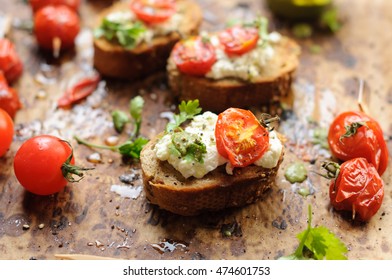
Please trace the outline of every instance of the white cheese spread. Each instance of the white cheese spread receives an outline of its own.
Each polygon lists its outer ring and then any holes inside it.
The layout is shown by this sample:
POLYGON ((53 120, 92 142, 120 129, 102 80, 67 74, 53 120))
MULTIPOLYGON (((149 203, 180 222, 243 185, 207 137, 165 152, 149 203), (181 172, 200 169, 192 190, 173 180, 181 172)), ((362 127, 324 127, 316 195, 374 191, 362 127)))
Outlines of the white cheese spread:
MULTIPOLYGON (((211 36, 211 42, 214 46, 216 50, 216 56, 217 60, 213 65, 210 71, 206 75, 206 77, 214 79, 231 78, 237 78, 248 81, 251 81, 261 75, 263 70, 268 64, 269 60, 274 56, 275 52, 272 44, 268 44, 260 46, 256 46, 253 50, 241 55, 232 55, 228 56, 220 44, 219 39, 215 36, 211 36)), ((279 33, 274 32, 268 35, 268 42, 273 43, 280 41, 279 33)))
MULTIPOLYGON (((196 116, 190 124, 185 129, 186 132, 199 135, 206 147, 206 152, 203 158, 203 163, 180 157, 170 152, 171 135, 167 134, 162 137, 155 146, 155 152, 158 159, 162 161, 167 161, 186 178, 192 177, 201 178, 205 175, 219 166, 229 162, 228 160, 221 156, 217 151, 215 139, 215 127, 218 116, 216 114, 209 112, 205 112, 204 114, 196 116)), ((266 168, 274 168, 278 163, 283 147, 281 142, 273 130, 269 135, 269 147, 265 154, 253 164, 266 168)), ((230 168, 228 168, 228 173, 230 173, 230 168)))
MULTIPOLYGON (((154 37, 163 36, 173 32, 177 32, 180 26, 183 19, 183 14, 179 12, 179 8, 176 13, 172 15, 169 19, 161 23, 148 25, 144 24, 146 28, 146 31, 142 33, 138 39, 137 44, 144 42, 149 43, 154 37)), ((125 24, 134 22, 138 21, 136 16, 130 9, 125 11, 115 11, 107 15, 107 19, 113 22, 121 23, 125 24)))

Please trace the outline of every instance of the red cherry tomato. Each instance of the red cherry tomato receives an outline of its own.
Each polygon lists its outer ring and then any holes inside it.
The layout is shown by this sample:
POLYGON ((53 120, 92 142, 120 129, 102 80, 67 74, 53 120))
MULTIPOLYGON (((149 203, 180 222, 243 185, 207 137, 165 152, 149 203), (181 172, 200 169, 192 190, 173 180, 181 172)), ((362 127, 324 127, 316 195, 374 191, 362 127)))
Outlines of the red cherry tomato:
POLYGON ((259 38, 258 29, 250 27, 246 28, 237 26, 234 26, 223 31, 219 33, 219 39, 221 43, 224 47, 225 52, 230 55, 234 54, 239 55, 246 53, 253 49, 257 44, 259 38))
POLYGON ((173 49, 172 54, 173 59, 178 68, 182 73, 199 76, 203 76, 209 71, 216 60, 215 50, 211 43, 203 41, 200 37, 192 37, 185 40, 176 43, 173 49))
POLYGON ((18 55, 12 42, 4 38, 0 38, 0 72, 4 72, 3 73, 9 83, 11 83, 18 79, 22 73, 23 69, 22 63, 18 55))
POLYGON ((7 151, 11 145, 13 139, 14 131, 14 125, 12 120, 8 113, 0 108, 0 157, 2 157, 7 151))
POLYGON ((80 4, 80 0, 29 0, 29 2, 31 6, 34 13, 38 11, 41 8, 50 5, 65 5, 77 12, 79 8, 80 4))
POLYGON ((329 130, 328 140, 332 155, 337 158, 343 161, 359 157, 363 157, 367 159, 369 163, 373 164, 381 176, 387 168, 388 160, 388 149, 384 139, 382 130, 378 122, 365 114, 360 112, 355 112, 349 111, 338 115, 332 123, 329 130))
POLYGON ((216 143, 219 154, 228 159, 234 167, 244 167, 253 163, 261 157, 267 150, 269 146, 269 133, 267 129, 263 127, 251 111, 234 108, 230 108, 219 114, 215 130, 216 143))
POLYGON ((176 11, 176 2, 173 0, 133 0, 130 4, 131 9, 139 19, 146 23, 153 24, 163 22, 170 18, 176 11))
POLYGON ((377 213, 382 203, 384 195, 384 183, 377 171, 375 167, 364 158, 355 158, 344 162, 341 166, 336 179, 331 182, 329 192, 331 203, 336 210, 350 211, 353 215, 353 217, 363 221, 367 221, 377 213))
POLYGON ((80 101, 84 98, 85 98, 93 92, 96 88, 100 80, 100 76, 97 74, 93 76, 85 78, 78 82, 73 86, 65 91, 64 95, 60 97, 60 98, 57 103, 58 107, 62 108, 66 108, 71 106, 71 105, 80 101))
POLYGON ((76 12, 68 7, 63 5, 56 6, 50 5, 42 8, 35 14, 34 21, 34 31, 39 45, 44 49, 53 50, 55 38, 59 39, 61 43, 61 48, 62 50, 70 48, 74 45, 74 41, 80 30, 79 18, 76 12))
POLYGON ((14 119, 16 113, 22 106, 17 93, 14 89, 9 87, 7 81, 2 73, 0 71, 0 108, 7 112, 13 120, 13 117, 14 119))
POLYGON ((62 140, 54 136, 46 135, 41 135, 29 139, 21 145, 14 158, 14 171, 18 180, 23 187, 30 192, 39 195, 48 195, 56 193, 60 191, 67 185, 68 181, 73 182, 72 174, 81 175, 80 170, 86 170, 74 166, 74 159, 72 149, 68 142, 62 140))

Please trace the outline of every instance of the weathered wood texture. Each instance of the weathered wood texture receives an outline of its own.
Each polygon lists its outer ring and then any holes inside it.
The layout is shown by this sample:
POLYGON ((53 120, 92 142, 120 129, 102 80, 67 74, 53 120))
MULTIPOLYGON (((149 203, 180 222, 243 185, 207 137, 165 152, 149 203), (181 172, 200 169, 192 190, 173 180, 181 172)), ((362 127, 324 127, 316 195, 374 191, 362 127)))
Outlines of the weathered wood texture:
MULTIPOLYGON (((329 204, 327 181, 311 172, 305 183, 292 185, 285 180, 283 175, 288 164, 296 160, 304 160, 309 171, 319 171, 323 157, 329 157, 329 152, 311 144, 310 133, 317 127, 327 127, 334 116, 345 110, 356 109, 357 78, 367 81, 369 111, 380 123, 388 140, 389 151, 392 151, 392 55, 390 49, 392 42, 392 1, 353 1, 335 0, 337 8, 344 22, 341 30, 333 35, 319 32, 310 39, 298 40, 302 47, 301 64, 298 70, 291 98, 285 101, 286 109, 283 120, 278 130, 287 135, 286 156, 274 187, 262 201, 241 209, 231 209, 218 213, 186 218, 160 211, 147 203, 143 192, 135 199, 123 198, 111 190, 111 185, 126 185, 119 180, 120 175, 137 174, 132 183, 135 188, 140 185, 138 164, 124 163, 119 155, 109 151, 94 151, 75 142, 71 137, 76 134, 96 143, 102 143, 107 136, 116 135, 111 123, 110 112, 115 109, 126 110, 131 97, 141 93, 146 102, 143 118, 142 134, 150 138, 162 130, 167 121, 159 114, 177 107, 166 84, 164 73, 143 82, 133 84, 109 80, 101 83, 101 88, 86 101, 70 110, 56 110, 55 102, 75 75, 79 76, 91 69, 92 48, 90 28, 96 14, 112 1, 84 1, 80 11, 83 27, 74 52, 62 54, 57 61, 38 50, 33 36, 26 31, 14 29, 11 37, 24 61, 25 69, 23 76, 15 85, 21 97, 24 107, 15 118, 16 136, 9 152, 0 159, 0 259, 54 259, 56 254, 86 254, 107 257, 134 259, 273 259, 292 253, 298 244, 295 236, 307 226, 307 205, 312 204, 314 216, 313 225, 326 225, 349 247, 348 258, 353 259, 392 259, 392 178, 391 163, 383 178, 385 182, 385 199, 379 212, 369 223, 359 224, 332 210, 329 204), (12 165, 15 153, 22 142, 31 136, 44 133, 57 134, 71 140, 79 165, 96 167, 80 183, 68 185, 62 193, 48 197, 40 197, 25 192, 14 176, 12 165), (103 163, 93 164, 85 159, 94 152, 100 152, 103 163), (312 195, 303 197, 297 193, 300 188, 311 189, 312 195), (222 230, 235 226, 232 237, 223 237, 222 230), (311 52, 315 45, 320 46, 320 53, 311 52), (27 231, 22 228, 24 224, 31 226, 27 231)), ((271 20, 271 27, 291 37, 288 24, 272 17, 262 0, 224 1, 198 0, 204 11, 205 21, 202 28, 210 30, 219 29, 230 18, 250 18, 258 14, 267 15, 271 20)), ((21 1, 0 0, 2 11, 13 16, 14 20, 28 20, 32 17, 29 7, 21 1)))

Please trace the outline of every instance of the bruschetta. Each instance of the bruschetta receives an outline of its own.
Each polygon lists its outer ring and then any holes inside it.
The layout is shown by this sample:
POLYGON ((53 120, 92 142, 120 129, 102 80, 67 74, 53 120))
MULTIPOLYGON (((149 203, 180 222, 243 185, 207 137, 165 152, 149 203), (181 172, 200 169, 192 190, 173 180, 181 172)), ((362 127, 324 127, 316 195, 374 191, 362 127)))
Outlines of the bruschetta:
POLYGON ((276 32, 268 33, 267 19, 261 18, 249 24, 241 24, 232 26, 220 32, 208 33, 204 32, 199 36, 190 37, 180 41, 175 46, 169 58, 167 67, 169 84, 174 95, 181 100, 189 100, 198 99, 203 108, 216 112, 221 112, 227 108, 234 107, 249 108, 268 104, 288 95, 297 68, 299 64, 300 47, 295 41, 276 32))
POLYGON ((160 71, 165 71, 167 60, 174 45, 182 38, 197 33, 202 20, 201 8, 191 0, 169 0, 149 1, 133 0, 129 2, 119 2, 101 12, 94 32, 94 67, 104 76, 132 81, 138 80, 160 71))
MULTIPOLYGON (((278 133, 269 130, 268 126, 263 126, 250 111, 236 108, 230 108, 218 115, 209 111, 184 119, 184 111, 190 112, 190 110, 183 110, 175 120, 183 119, 192 120, 184 127, 174 125, 174 129, 170 128, 150 141, 142 150, 140 159, 146 196, 150 203, 157 205, 161 208, 179 215, 192 216, 208 211, 216 211, 231 207, 238 207, 258 201, 267 190, 273 186, 275 178, 284 154, 284 146, 278 133)), ((182 101, 182 106, 189 104, 182 101)))

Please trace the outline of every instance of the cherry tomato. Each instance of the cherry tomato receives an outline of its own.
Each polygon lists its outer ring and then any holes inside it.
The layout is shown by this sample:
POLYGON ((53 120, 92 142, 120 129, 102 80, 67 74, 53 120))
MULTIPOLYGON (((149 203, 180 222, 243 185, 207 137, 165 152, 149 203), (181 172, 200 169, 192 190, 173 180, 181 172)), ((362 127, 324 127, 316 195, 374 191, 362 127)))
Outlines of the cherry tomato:
POLYGON ((50 5, 65 5, 77 12, 79 8, 80 4, 80 0, 29 0, 29 2, 31 6, 34 13, 38 11, 41 8, 50 5))
POLYGON ((367 159, 369 163, 373 164, 381 176, 387 168, 388 160, 388 149, 384 139, 382 130, 378 122, 365 114, 360 112, 355 112, 349 111, 338 115, 332 123, 329 130, 328 136, 328 140, 332 155, 337 158, 343 161, 359 157, 363 157, 367 159))
POLYGON ((205 75, 209 71, 216 60, 216 56, 214 48, 211 43, 204 41, 199 37, 191 37, 185 40, 177 42, 173 49, 172 57, 179 70, 184 73, 192 75, 201 76, 205 75))
POLYGON ((0 108, 7 112, 13 120, 13 117, 14 119, 16 113, 22 106, 17 93, 14 89, 9 87, 7 81, 2 73, 0 71, 0 108))
POLYGON ((219 154, 228 159, 234 167, 244 167, 253 163, 261 157, 267 150, 269 146, 269 133, 267 129, 263 127, 251 111, 234 108, 230 108, 219 114, 215 130, 216 143, 219 154))
POLYGON ((43 49, 52 50, 54 49, 55 38, 59 39, 61 43, 61 50, 70 48, 74 45, 74 41, 80 30, 79 18, 76 12, 68 7, 63 5, 56 6, 50 5, 42 8, 35 14, 34 21, 34 30, 38 43, 43 49))
POLYGON ((332 206, 339 211, 352 211, 353 217, 363 221, 367 221, 377 213, 382 203, 384 195, 384 183, 377 171, 375 167, 364 158, 354 158, 343 163, 338 170, 340 170, 337 174, 337 178, 331 181, 329 193, 332 206))
POLYGON ((100 80, 100 77, 97 73, 96 75, 89 77, 83 79, 70 88, 66 90, 63 96, 61 96, 57 103, 58 107, 62 108, 66 108, 71 106, 71 105, 80 101, 84 98, 85 98, 93 92, 96 88, 100 80))
POLYGON ((4 72, 3 73, 9 83, 11 83, 18 79, 22 73, 23 69, 22 63, 18 55, 12 42, 4 38, 0 38, 0 72, 4 72))
POLYGON ((18 180, 23 187, 30 192, 39 195, 48 195, 56 193, 60 191, 67 185, 68 181, 72 182, 77 181, 72 178, 72 174, 83 176, 80 170, 86 170, 74 166, 74 160, 72 148, 68 142, 64 141, 57 137, 49 135, 40 135, 29 139, 23 143, 16 153, 14 160, 14 171, 18 180))
POLYGON ((8 113, 3 110, 0 107, 0 136, 1 134, 0 141, 0 157, 1 157, 6 153, 10 146, 12 142, 14 133, 14 125, 12 120, 8 113))
POLYGON ((259 37, 258 30, 255 28, 250 28, 252 27, 247 28, 236 26, 234 26, 223 31, 219 33, 218 37, 219 37, 220 42, 224 47, 225 52, 230 55, 234 54, 239 55, 246 53, 253 49, 257 44, 259 37))
POLYGON ((130 4, 131 9, 139 19, 146 23, 154 24, 163 22, 170 18, 176 11, 176 4, 174 0, 133 0, 130 4))

